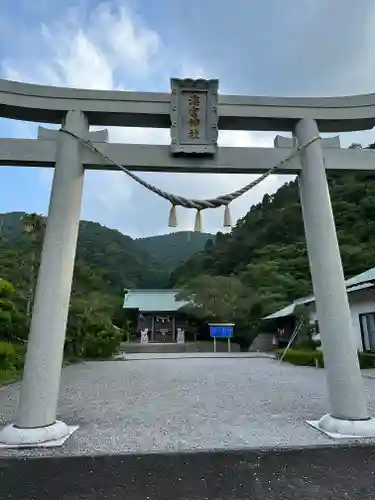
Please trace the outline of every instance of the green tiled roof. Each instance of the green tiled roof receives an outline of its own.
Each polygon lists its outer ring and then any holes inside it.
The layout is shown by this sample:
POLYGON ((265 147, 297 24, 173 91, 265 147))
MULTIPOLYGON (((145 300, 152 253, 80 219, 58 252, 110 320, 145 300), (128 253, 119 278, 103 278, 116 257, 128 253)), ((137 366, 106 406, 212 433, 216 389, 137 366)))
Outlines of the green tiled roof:
POLYGON ((125 295, 123 307, 126 309, 137 309, 141 312, 169 312, 176 311, 188 303, 184 301, 177 301, 176 297, 180 290, 176 289, 145 290, 139 289, 130 289, 125 295))

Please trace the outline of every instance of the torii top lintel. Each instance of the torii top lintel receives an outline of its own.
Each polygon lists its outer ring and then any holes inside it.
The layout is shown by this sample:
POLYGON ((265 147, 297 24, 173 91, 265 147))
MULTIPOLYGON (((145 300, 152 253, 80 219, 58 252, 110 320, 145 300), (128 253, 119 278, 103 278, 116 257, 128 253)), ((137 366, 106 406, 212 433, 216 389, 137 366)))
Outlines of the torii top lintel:
MULTIPOLYGON (((161 128, 170 128, 170 93, 91 90, 37 85, 0 79, 0 116, 28 121, 51 123, 61 123, 66 112, 72 109, 81 109, 88 117, 91 125, 161 128)), ((278 97, 219 95, 219 128, 225 130, 292 131, 297 120, 308 117, 316 119, 321 132, 340 132, 371 129, 375 124, 375 94, 353 96, 314 98, 278 97)))

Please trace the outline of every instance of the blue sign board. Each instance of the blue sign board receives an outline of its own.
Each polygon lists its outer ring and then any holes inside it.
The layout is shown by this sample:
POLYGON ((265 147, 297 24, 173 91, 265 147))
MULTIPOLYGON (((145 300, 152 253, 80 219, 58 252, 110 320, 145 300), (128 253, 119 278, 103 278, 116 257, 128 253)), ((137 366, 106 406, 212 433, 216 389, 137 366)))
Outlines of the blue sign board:
POLYGON ((234 331, 234 324, 226 323, 222 323, 224 324, 217 323, 219 324, 209 324, 210 332, 210 336, 214 338, 229 338, 233 337, 234 331))

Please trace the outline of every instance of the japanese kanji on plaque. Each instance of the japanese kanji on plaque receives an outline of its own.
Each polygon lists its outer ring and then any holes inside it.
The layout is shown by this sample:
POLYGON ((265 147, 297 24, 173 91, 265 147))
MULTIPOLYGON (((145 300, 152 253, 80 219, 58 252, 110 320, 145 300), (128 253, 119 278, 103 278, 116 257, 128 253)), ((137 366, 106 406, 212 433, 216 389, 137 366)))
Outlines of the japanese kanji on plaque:
POLYGON ((172 92, 171 99, 171 152, 175 155, 188 155, 192 154, 205 155, 214 155, 217 149, 218 127, 218 80, 171 79, 171 88, 172 92))

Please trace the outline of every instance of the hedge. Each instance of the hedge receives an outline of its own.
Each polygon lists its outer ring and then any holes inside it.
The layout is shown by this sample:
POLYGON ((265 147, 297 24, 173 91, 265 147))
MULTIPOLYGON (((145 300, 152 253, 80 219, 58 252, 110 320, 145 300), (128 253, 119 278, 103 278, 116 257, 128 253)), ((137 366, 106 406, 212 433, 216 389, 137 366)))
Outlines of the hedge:
POLYGON ((2 341, 0 341, 0 369, 3 370, 7 370, 12 369, 15 365, 17 357, 17 353, 14 345, 10 343, 2 341))
MULTIPOLYGON (((314 351, 312 350, 305 350, 289 349, 284 356, 283 361, 288 362, 295 365, 304 366, 317 366, 323 369, 324 365, 323 353, 319 350, 314 351)), ((358 356, 359 362, 361 368, 371 368, 375 367, 375 357, 373 354, 364 352, 358 352, 358 356)), ((280 359, 284 352, 283 348, 276 351, 276 358, 280 359)))
POLYGON ((22 369, 24 362, 24 354, 25 348, 17 344, 13 344, 9 342, 0 341, 0 385, 3 383, 7 383, 17 379, 22 369))

